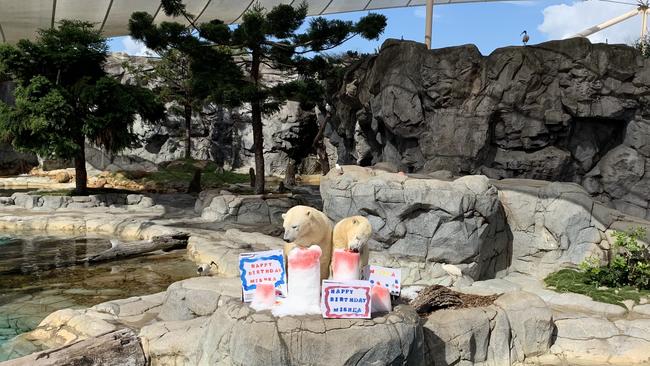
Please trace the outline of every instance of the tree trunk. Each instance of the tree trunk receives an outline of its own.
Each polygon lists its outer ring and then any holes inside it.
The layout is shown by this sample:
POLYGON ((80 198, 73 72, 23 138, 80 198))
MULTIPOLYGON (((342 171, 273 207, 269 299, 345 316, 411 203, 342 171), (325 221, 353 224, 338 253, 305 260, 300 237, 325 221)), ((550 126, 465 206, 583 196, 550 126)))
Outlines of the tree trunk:
POLYGON ((324 106, 320 109, 323 110, 325 114, 323 117, 319 127, 319 130, 314 140, 312 145, 316 151, 321 167, 321 171, 322 175, 326 175, 331 168, 330 167, 329 160, 324 142, 324 131, 326 127, 328 119, 329 114, 324 106))
POLYGON ((251 77, 255 85, 255 93, 251 102, 251 112, 253 132, 255 164, 255 194, 263 194, 265 191, 265 175, 263 149, 263 129, 261 107, 262 102, 259 95, 259 79, 260 59, 259 50, 254 49, 252 53, 251 68, 251 77))
POLYGON ((82 137, 76 139, 79 150, 74 158, 75 172, 75 195, 88 195, 87 186, 87 176, 85 154, 85 139, 82 137))
POLYGON ((285 173, 284 184, 287 186, 295 186, 296 184, 296 163, 295 159, 291 158, 289 158, 286 169, 285 173))
POLYGON ((115 366, 122 365, 143 366, 148 364, 138 336, 132 329, 125 328, 110 332, 99 336, 93 337, 54 349, 39 352, 2 363, 7 366, 52 366, 75 365, 115 366))
POLYGON ((189 105, 185 105, 184 108, 184 113, 186 132, 185 160, 186 159, 191 159, 191 131, 192 107, 189 105))

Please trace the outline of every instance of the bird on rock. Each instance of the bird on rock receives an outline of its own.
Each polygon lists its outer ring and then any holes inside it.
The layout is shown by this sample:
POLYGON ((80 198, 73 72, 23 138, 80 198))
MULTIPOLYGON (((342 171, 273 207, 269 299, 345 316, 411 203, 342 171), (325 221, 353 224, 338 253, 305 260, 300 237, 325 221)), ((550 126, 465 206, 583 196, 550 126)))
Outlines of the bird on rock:
POLYGON ((530 38, 525 29, 521 34, 522 36, 523 34, 522 41, 525 47, 526 46, 530 38))

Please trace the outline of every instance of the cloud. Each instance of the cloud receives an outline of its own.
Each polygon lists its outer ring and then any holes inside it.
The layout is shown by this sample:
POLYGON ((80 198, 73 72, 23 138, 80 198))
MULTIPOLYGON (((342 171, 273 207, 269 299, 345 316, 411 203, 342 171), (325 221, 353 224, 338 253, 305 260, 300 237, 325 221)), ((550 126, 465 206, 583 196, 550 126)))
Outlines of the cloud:
POLYGON ((153 56, 156 54, 152 50, 148 49, 142 42, 135 40, 130 37, 123 37, 122 42, 124 49, 123 51, 130 55, 137 56, 153 56))
MULTIPOLYGON (((548 6, 543 11, 544 21, 538 27, 539 31, 545 34, 551 39, 560 39, 570 37, 581 31, 623 14, 634 9, 634 6, 596 1, 586 1, 582 2, 575 2, 571 5, 563 4, 548 6)), ((587 37, 593 42, 624 43, 630 44, 640 37, 641 22, 639 15, 587 37)))

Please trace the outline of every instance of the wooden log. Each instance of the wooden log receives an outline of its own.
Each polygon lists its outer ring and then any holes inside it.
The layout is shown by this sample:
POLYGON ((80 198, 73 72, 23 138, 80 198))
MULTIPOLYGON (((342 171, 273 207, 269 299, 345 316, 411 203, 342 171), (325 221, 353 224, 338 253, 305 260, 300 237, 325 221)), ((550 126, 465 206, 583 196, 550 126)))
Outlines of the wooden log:
POLYGON ((121 243, 107 250, 79 261, 79 263, 87 263, 91 264, 95 263, 127 258, 137 256, 159 250, 168 251, 179 249, 186 248, 189 236, 188 234, 181 233, 168 236, 159 236, 153 237, 151 241, 142 241, 121 243))
POLYGON ((32 354, 2 363, 3 366, 61 366, 65 365, 94 366, 145 366, 147 361, 137 334, 132 329, 120 329, 95 337, 90 338, 61 347, 32 354))

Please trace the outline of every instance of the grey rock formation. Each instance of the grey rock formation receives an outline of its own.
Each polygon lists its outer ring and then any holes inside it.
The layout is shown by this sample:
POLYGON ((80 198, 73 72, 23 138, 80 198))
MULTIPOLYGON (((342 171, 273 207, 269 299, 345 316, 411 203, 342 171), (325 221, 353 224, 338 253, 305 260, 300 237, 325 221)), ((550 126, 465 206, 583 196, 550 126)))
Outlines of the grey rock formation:
MULTIPOLYGON (((200 160, 210 160, 227 169, 237 169, 247 172, 249 167, 254 166, 252 127, 250 123, 250 109, 246 105, 240 108, 228 109, 210 105, 192 117, 192 158, 200 160)), ((183 117, 170 106, 166 120, 159 124, 152 125, 146 124, 139 120, 134 124, 134 131, 140 139, 139 145, 116 154, 110 154, 88 145, 86 151, 88 163, 92 168, 100 170, 155 170, 158 163, 184 158, 185 140, 185 125, 183 117)), ((318 128, 315 112, 300 110, 298 103, 289 102, 273 115, 265 116, 263 120, 264 130, 265 169, 267 174, 284 174, 287 162, 287 153, 291 154, 298 139, 314 136, 318 128)), ((114 53, 108 59, 106 67, 110 73, 117 76, 124 83, 132 82, 133 77, 122 65, 127 61, 146 68, 150 59, 143 57, 135 57, 120 53, 114 53)), ((299 172, 311 173, 309 164, 314 158, 307 158, 304 165, 299 166, 299 172)), ((270 72, 267 76, 268 81, 273 82, 274 75, 270 72)))
POLYGON ((483 176, 468 176, 449 182, 431 179, 413 179, 401 174, 396 174, 354 166, 342 166, 342 174, 336 168, 320 180, 325 213, 336 222, 344 217, 361 214, 367 217, 373 227, 373 242, 370 249, 376 252, 369 257, 376 263, 388 264, 391 260, 398 261, 394 266, 411 268, 405 277, 415 282, 419 279, 426 281, 448 275, 438 265, 444 263, 456 264, 472 279, 492 278, 508 267, 510 234, 507 230, 505 214, 499 200, 496 188, 483 176))
POLYGON ((614 230, 629 230, 639 226, 650 229, 650 222, 625 215, 596 201, 579 184, 517 179, 490 181, 484 176, 467 176, 451 181, 445 181, 354 166, 342 166, 341 171, 335 169, 320 180, 324 211, 334 221, 353 215, 366 215, 373 227, 370 261, 375 264, 403 268, 402 283, 407 284, 437 284, 450 285, 457 281, 441 267, 445 263, 457 265, 465 276, 474 280, 499 277, 511 272, 521 273, 541 278, 561 268, 574 267, 591 257, 606 261, 608 252, 615 240, 612 235, 614 230))
POLYGON ((113 207, 150 208, 155 204, 152 198, 139 194, 125 194, 113 193, 84 196, 55 196, 21 193, 14 193, 11 197, 11 201, 7 200, 2 204, 6 206, 14 205, 22 208, 48 211, 63 208, 76 209, 98 207, 113 207))
POLYGON ((365 166, 387 161, 409 172, 451 171, 454 175, 483 174, 491 178, 527 178, 580 183, 586 187, 592 195, 624 212, 641 217, 649 217, 650 183, 650 122, 647 118, 650 110, 644 101, 650 89, 650 60, 643 59, 635 49, 621 45, 591 44, 586 38, 549 42, 527 47, 509 47, 496 50, 488 56, 482 56, 473 45, 428 50, 421 43, 387 40, 378 53, 350 67, 335 98, 335 115, 329 137, 336 147, 339 163, 357 163, 365 166))
POLYGON ((479 364, 492 365, 510 365, 532 356, 543 354, 548 351, 552 343, 554 326, 552 312, 538 296, 520 291, 503 295, 492 305, 487 307, 437 311, 427 317, 424 324, 427 358, 433 361, 433 365, 479 364))

